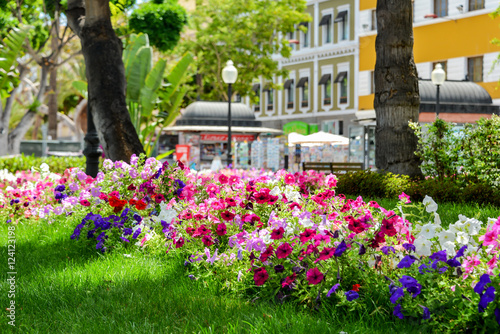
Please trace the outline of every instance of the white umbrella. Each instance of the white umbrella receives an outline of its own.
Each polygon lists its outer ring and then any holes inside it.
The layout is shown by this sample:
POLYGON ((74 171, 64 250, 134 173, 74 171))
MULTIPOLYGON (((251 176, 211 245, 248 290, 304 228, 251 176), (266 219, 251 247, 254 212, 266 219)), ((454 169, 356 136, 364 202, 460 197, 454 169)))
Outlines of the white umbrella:
POLYGON ((294 132, 293 132, 288 135, 288 141, 289 145, 294 145, 302 142, 300 141, 307 136, 294 132))
POLYGON ((350 140, 346 137, 325 132, 321 131, 319 131, 319 132, 311 134, 312 135, 305 136, 297 143, 316 143, 321 144, 319 143, 329 144, 348 145, 350 140))

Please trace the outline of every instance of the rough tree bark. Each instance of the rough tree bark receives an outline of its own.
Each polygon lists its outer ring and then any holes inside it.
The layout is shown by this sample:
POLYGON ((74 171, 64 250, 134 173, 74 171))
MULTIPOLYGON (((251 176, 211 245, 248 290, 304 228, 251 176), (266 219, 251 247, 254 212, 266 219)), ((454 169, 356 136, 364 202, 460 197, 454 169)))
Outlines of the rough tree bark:
POLYGON ((144 152, 143 148, 129 115, 125 98, 126 90, 126 82, 122 57, 122 43, 113 30, 110 19, 109 0, 69 0, 66 12, 69 26, 80 38, 85 61, 88 86, 88 100, 100 141, 103 146, 106 157, 115 160, 129 161, 132 154, 139 154, 144 152))
POLYGON ((411 176, 421 176, 420 160, 414 153, 417 148, 418 139, 408 125, 408 121, 418 122, 420 98, 419 100, 418 77, 413 55, 412 0, 377 0, 377 21, 376 54, 375 77, 375 94, 374 105, 377 119, 376 132, 376 165, 378 169, 398 174, 403 174, 411 176))

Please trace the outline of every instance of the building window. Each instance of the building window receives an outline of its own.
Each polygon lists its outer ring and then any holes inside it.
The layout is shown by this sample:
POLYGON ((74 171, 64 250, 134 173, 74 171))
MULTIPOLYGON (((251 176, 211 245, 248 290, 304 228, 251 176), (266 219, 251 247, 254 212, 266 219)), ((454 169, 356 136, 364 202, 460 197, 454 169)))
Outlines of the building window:
POLYGON ((295 35, 295 31, 291 31, 293 32, 289 32, 288 35, 289 44, 293 51, 294 49, 295 51, 295 44, 297 43, 295 35))
POLYGON ((332 14, 328 14, 323 16, 320 22, 319 26, 323 26, 323 44, 327 44, 332 42, 332 22, 331 17, 332 19, 332 14))
POLYGON ((255 84, 252 86, 252 90, 255 94, 258 100, 258 104, 254 105, 254 112, 260 112, 260 84, 255 84))
POLYGON ((371 13, 371 29, 372 31, 377 30, 377 23, 376 10, 372 10, 371 13))
POLYGON ((300 31, 301 41, 301 46, 304 47, 309 47, 309 31, 308 26, 309 26, 308 22, 303 22, 301 23, 300 23, 297 29, 298 29, 302 26, 304 26, 306 28, 306 32, 300 31))
POLYGON ((468 71, 467 78, 469 81, 478 82, 483 82, 483 56, 479 57, 468 58, 468 71))
POLYGON ((336 23, 338 23, 339 39, 340 41, 348 40, 349 36, 348 27, 348 11, 346 10, 342 10, 344 11, 339 11, 334 21, 336 23))
POLYGON ((339 84, 339 104, 347 104, 348 100, 348 89, 347 76, 347 72, 339 72, 334 82, 338 84, 339 84))
POLYGON ((286 93, 287 109, 293 109, 294 107, 294 96, 295 90, 294 83, 293 79, 289 79, 285 82, 284 87, 285 91, 286 89, 286 93))
POLYGON ((319 85, 323 85, 323 105, 331 105, 332 90, 331 79, 331 74, 324 74, 321 78, 319 82, 319 85))
POLYGON ((445 72, 445 73, 449 72, 447 70, 447 61, 440 61, 438 62, 433 62, 432 65, 431 71, 435 68, 437 64, 441 64, 442 68, 445 72))
POLYGON ((234 102, 239 103, 241 103, 241 95, 237 94, 235 94, 234 102))
POLYGON ((435 14, 439 17, 444 17, 448 15, 448 0, 434 0, 434 14, 435 14))
POLYGON ((484 9, 485 4, 485 0, 469 0, 469 5, 468 10, 471 11, 482 9, 484 9))
POLYGON ((272 88, 269 88, 267 92, 267 110, 273 110, 274 106, 274 92, 272 88))
POLYGON ((307 108, 308 106, 309 95, 308 82, 308 77, 301 77, 297 85, 297 88, 301 88, 301 107, 303 108, 307 108))

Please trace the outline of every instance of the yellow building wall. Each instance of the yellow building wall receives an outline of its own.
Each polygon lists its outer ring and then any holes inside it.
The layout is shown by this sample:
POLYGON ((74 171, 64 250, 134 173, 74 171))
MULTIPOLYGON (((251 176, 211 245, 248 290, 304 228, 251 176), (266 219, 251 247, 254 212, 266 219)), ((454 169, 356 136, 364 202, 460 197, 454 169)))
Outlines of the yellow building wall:
POLYGON ((360 0, 360 10, 375 9, 376 7, 377 1, 375 0, 360 0))

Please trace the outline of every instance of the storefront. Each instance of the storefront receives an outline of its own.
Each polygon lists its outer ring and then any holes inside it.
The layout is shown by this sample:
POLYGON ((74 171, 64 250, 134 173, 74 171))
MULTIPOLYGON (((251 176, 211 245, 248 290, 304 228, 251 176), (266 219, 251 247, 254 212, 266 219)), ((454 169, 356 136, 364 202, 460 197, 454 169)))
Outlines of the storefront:
MULTIPOLYGON (((189 165, 197 169, 209 169, 214 158, 220 158, 223 165, 226 165, 228 148, 228 102, 217 102, 197 101, 188 106, 173 126, 166 128, 162 136, 172 136, 178 138, 176 146, 185 152, 179 155, 189 165)), ((251 157, 251 143, 259 139, 270 138, 282 134, 281 130, 261 127, 261 122, 256 120, 253 112, 246 105, 239 103, 231 103, 231 116, 232 120, 231 135, 233 158, 234 163, 247 164, 251 157)))

